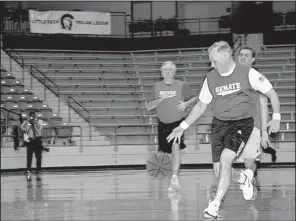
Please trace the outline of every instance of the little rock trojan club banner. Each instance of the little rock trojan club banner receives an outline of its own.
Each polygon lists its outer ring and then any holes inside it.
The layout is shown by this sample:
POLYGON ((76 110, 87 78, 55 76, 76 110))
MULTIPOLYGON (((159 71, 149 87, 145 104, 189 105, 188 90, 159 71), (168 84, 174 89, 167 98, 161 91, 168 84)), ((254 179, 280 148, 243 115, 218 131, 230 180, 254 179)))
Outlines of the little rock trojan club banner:
POLYGON ((94 12, 80 11, 82 12, 68 11, 39 11, 29 10, 29 14, 30 28, 31 33, 50 34, 84 34, 107 35, 111 34, 111 13, 94 12))

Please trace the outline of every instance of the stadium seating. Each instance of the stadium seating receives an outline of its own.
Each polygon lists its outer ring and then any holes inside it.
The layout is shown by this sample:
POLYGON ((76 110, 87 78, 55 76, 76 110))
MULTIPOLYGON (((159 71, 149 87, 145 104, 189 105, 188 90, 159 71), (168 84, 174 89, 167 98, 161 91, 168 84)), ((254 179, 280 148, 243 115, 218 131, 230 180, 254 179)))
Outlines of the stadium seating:
MULTIPOLYGON (((45 137, 44 141, 46 145, 49 145, 48 141, 50 140, 52 144, 53 143, 59 144, 60 143, 66 144, 64 139, 61 142, 57 138, 61 137, 61 133, 53 133, 54 130, 56 130, 53 126, 57 125, 56 121, 57 122, 62 122, 62 118, 60 118, 57 114, 53 113, 51 109, 45 104, 43 102, 39 97, 35 95, 27 89, 25 89, 23 84, 18 80, 10 73, 1 69, 1 106, 18 114, 21 114, 23 119, 27 119, 27 115, 29 111, 36 111, 39 118, 45 121, 44 124, 44 132, 43 136, 45 137)), ((10 114, 7 111, 7 119, 9 120, 9 124, 4 126, 11 127, 16 124, 19 125, 19 117, 14 114, 10 114)), ((11 133, 11 128, 5 132, 6 139, 3 145, 6 147, 13 146, 13 137, 11 133)), ((68 126, 63 128, 68 131, 66 136, 62 136, 63 138, 70 139, 72 135, 68 126)), ((5 121, 5 116, 1 115, 1 119, 5 121)), ((20 140, 22 140, 22 136, 20 136, 20 140)), ((70 144, 73 145, 73 143, 70 144)))
MULTIPOLYGON (((145 101, 155 81, 161 80, 160 73, 160 65, 167 60, 173 60, 177 65, 178 69, 176 78, 186 82, 198 93, 207 72, 210 68, 206 48, 198 49, 181 49, 156 51, 149 51, 113 54, 109 53, 81 52, 48 52, 24 50, 18 50, 27 65, 34 65, 60 86, 60 91, 65 99, 70 95, 74 97, 90 112, 92 123, 100 133, 109 137, 113 144, 137 145, 142 144, 157 144, 157 120, 153 111, 147 112, 145 108, 145 101)), ((280 133, 276 139, 284 142, 295 141, 295 50, 292 45, 268 46, 263 47, 261 52, 258 52, 255 67, 265 74, 272 83, 279 95, 283 117, 280 133)), ((210 142, 209 135, 209 125, 212 119, 211 112, 207 111, 200 121, 187 132, 186 142, 190 144, 210 142)), ((6 89, 7 80, 3 84, 4 95, 14 94, 6 89)), ((82 113, 84 108, 76 108, 82 113)), ((269 109, 270 115, 272 110, 269 103, 269 109)), ((12 83, 15 79, 9 79, 12 83)))

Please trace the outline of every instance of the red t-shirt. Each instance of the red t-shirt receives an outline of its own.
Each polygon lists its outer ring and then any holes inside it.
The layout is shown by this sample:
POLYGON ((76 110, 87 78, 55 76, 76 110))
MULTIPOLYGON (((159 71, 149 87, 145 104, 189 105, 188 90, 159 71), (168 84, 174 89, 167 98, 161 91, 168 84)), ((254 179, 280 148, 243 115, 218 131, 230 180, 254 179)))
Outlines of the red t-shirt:
POLYGON ((186 112, 184 111, 182 112, 177 109, 177 105, 179 104, 179 101, 185 101, 189 100, 193 97, 196 96, 195 92, 191 89, 189 85, 181 81, 175 79, 172 84, 168 85, 169 84, 166 84, 162 81, 155 83, 155 84, 150 95, 148 99, 148 102, 152 101, 158 98, 161 94, 165 93, 169 93, 169 98, 164 99, 161 103, 157 105, 156 110, 156 115, 159 120, 160 121, 164 123, 172 123, 180 120, 186 116, 186 112))

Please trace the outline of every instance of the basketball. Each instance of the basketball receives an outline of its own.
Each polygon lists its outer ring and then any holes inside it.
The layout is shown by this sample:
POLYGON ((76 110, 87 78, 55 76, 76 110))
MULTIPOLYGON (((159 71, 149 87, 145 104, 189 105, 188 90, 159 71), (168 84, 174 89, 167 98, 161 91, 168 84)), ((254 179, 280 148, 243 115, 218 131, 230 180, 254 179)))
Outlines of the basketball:
POLYGON ((158 152, 151 154, 148 159, 146 164, 146 168, 149 174, 154 178, 160 179, 164 179, 166 177, 171 175, 173 171, 173 163, 169 155, 169 154, 161 152, 158 152))

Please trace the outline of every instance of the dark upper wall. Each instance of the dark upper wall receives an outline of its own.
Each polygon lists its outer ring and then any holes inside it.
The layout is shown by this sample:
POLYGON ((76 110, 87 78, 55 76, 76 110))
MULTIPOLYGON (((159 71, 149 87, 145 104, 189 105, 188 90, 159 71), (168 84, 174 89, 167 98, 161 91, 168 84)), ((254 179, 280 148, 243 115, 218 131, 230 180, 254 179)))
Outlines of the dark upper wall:
MULTIPOLYGON (((152 1, 152 19, 154 20, 161 16, 163 18, 168 18, 173 17, 177 10, 179 17, 184 19, 191 18, 202 18, 219 17, 226 13, 227 8, 231 7, 231 1, 222 1, 210 2, 206 1, 190 2, 178 2, 176 11, 176 6, 175 1, 169 1, 165 2, 157 1, 152 1)), ((24 1, 20 4, 22 4, 23 8, 34 8, 42 10, 46 9, 59 10, 68 10, 79 9, 87 11, 117 12, 124 12, 131 16, 131 1, 103 1, 99 2, 89 1, 78 2, 72 1, 73 2, 43 1, 45 2, 37 1, 24 1)), ((273 1, 273 11, 278 12, 295 11, 295 2, 291 1, 273 1)), ((137 18, 140 18, 140 14, 145 14, 148 8, 142 7, 138 7, 140 11, 137 12, 137 18)), ((7 3, 6 4, 14 6, 17 5, 15 2, 7 3)))
POLYGON ((161 49, 184 48, 203 47, 207 47, 216 41, 223 40, 228 41, 231 45, 232 41, 232 34, 217 34, 215 35, 182 36, 150 38, 127 38, 129 39, 121 38, 83 38, 64 35, 40 36, 3 36, 4 39, 3 44, 4 48, 33 49, 48 49, 71 50, 88 50, 111 51, 119 51, 140 50, 161 49))

